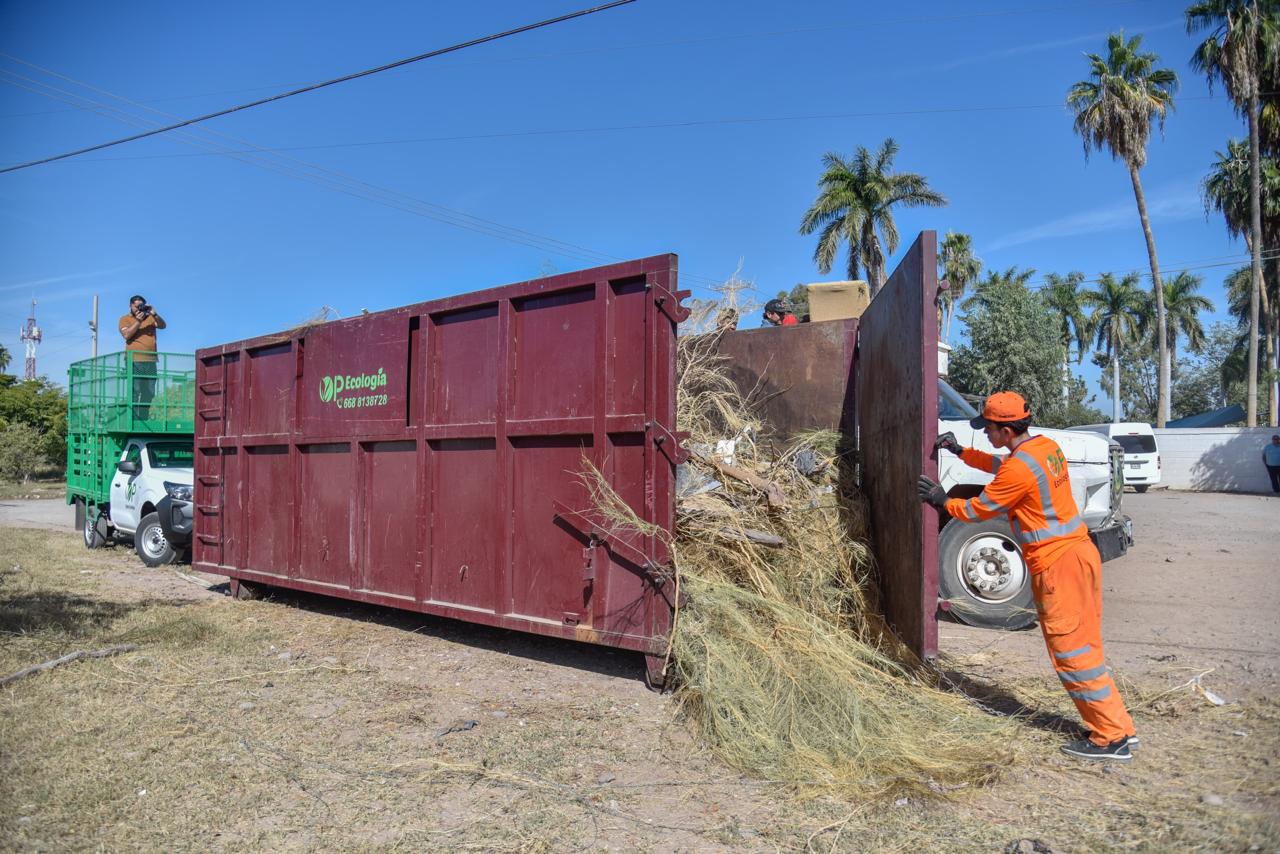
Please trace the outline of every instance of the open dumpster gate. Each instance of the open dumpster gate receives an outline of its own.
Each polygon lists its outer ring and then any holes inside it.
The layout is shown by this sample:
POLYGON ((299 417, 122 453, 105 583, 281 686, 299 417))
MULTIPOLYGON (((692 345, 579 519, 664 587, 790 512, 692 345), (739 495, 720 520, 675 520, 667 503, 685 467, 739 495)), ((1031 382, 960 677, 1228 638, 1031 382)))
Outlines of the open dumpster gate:
MULTIPOLYGON (((675 255, 660 256, 516 284, 209 348, 197 351, 194 567, 232 577, 236 592, 255 584, 290 588, 643 652, 653 681, 660 682, 672 624, 675 587, 666 535, 619 531, 596 511, 584 472, 593 467, 638 516, 658 531, 674 531, 674 467, 685 459, 675 424, 676 326, 688 313, 680 306, 675 255)), ((888 590, 902 579, 915 592, 887 599, 890 620, 921 655, 932 652, 934 602, 920 613, 921 574, 936 575, 936 560, 920 562, 937 538, 914 499, 914 479, 933 429, 927 420, 895 441, 914 445, 910 459, 883 473, 864 462, 864 478, 893 512, 877 521, 877 562, 888 590), (916 523, 893 516, 909 500, 916 523)), ((880 322, 897 324, 912 310, 933 339, 933 234, 925 232, 876 302, 905 304, 880 322)), ((884 401, 875 423, 902 424, 912 398, 931 399, 900 386, 878 393, 876 375, 859 372, 856 382, 884 401)), ((875 346, 897 361, 909 330, 887 330, 875 346)), ((859 329, 865 359, 875 303, 859 329)), ((928 347, 908 347, 908 360, 923 360, 928 347)))

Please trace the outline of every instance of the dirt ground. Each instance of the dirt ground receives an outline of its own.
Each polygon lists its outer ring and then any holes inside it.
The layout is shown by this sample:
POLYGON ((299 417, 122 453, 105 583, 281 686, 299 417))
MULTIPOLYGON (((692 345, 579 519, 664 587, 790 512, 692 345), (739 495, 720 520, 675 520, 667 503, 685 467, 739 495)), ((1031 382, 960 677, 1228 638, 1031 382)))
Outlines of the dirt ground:
POLYGON ((944 622, 942 671, 994 714, 1020 714, 1012 765, 991 785, 922 801, 852 802, 833 792, 802 798, 778 784, 741 777, 693 739, 673 698, 645 690, 638 656, 300 594, 257 602, 232 602, 219 578, 190 575, 185 567, 148 571, 125 546, 89 553, 51 507, 0 506, 0 526, 23 520, 37 528, 0 528, 0 676, 71 651, 132 642, 135 652, 65 666, 0 688, 0 847, 6 850, 163 849, 578 851, 999 851, 1021 839, 1039 840, 1059 852, 1150 850, 1280 851, 1280 705, 1277 701, 1280 500, 1265 497, 1157 492, 1125 495, 1138 543, 1128 556, 1105 565, 1104 638, 1144 741, 1133 764, 1105 769, 1068 760, 1055 749, 1074 728, 1074 711, 1049 670, 1039 632, 995 633, 944 622), (38 528, 43 513, 55 521, 55 532, 38 528))

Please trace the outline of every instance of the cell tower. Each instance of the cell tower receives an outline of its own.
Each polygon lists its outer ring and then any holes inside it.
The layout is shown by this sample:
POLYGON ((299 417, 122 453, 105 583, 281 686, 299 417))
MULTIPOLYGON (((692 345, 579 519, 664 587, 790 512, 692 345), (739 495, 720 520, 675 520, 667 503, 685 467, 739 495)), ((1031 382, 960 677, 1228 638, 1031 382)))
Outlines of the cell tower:
POLYGON ((36 299, 32 299, 31 313, 20 332, 20 340, 25 344, 25 367, 24 380, 32 380, 36 379, 36 352, 38 344, 42 341, 42 333, 36 323, 35 314, 36 299))

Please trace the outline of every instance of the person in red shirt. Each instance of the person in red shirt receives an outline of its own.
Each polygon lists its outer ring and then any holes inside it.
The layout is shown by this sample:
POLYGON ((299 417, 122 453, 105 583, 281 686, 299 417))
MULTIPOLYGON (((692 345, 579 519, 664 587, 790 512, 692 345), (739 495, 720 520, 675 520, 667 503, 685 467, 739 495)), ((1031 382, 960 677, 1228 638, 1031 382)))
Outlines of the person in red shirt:
POLYGON ((1089 737, 1061 747, 1066 754, 1086 760, 1129 760, 1139 743, 1132 721, 1105 660, 1101 630, 1102 597, 1100 556, 1080 515, 1071 490, 1067 461, 1056 441, 1044 435, 1030 436, 1030 410, 1025 400, 1015 392, 995 392, 985 402, 982 415, 971 420, 971 427, 984 430, 990 445, 1010 452, 999 456, 961 446, 950 432, 938 437, 935 447, 956 454, 969 466, 995 475, 978 497, 970 499, 949 498, 941 486, 922 474, 916 486, 921 499, 953 518, 971 523, 1006 515, 1026 561, 1039 620, 1053 667, 1090 731, 1089 737))
POLYGON ((767 302, 763 311, 764 320, 774 326, 793 326, 798 324, 798 320, 789 310, 785 301, 778 299, 772 299, 767 302))

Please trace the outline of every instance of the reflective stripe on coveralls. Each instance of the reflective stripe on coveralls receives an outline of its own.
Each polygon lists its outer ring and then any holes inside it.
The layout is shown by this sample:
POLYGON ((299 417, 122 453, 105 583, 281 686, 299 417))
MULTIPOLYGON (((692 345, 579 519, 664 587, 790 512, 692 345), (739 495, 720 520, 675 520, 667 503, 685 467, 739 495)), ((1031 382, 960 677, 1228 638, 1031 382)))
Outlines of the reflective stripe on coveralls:
POLYGON ((1075 546, 1046 570, 1032 576, 1032 584, 1042 629, 1052 662, 1061 682, 1091 731, 1091 739, 1100 745, 1134 734, 1134 726, 1116 686, 1111 669, 1105 663, 1101 632, 1101 561, 1096 548, 1090 541, 1075 546))
POLYGON ((1041 571, 1078 542, 1087 541, 1087 527, 1078 513, 1070 488, 1065 455, 1053 440, 1044 436, 1036 436, 1022 443, 1011 456, 1000 457, 970 448, 962 450, 960 457, 967 465, 983 471, 995 471, 995 477, 975 499, 950 499, 945 506, 948 514, 967 522, 982 521, 1007 513, 1015 539, 1021 546, 1031 573, 1041 571))
POLYGON ((1066 522, 1061 522, 1058 517, 1058 512, 1051 494, 1048 474, 1037 460, 1023 450, 1019 450, 1012 456, 1026 464, 1034 477, 1038 488, 1041 505, 1046 522, 1046 528, 1035 531, 1023 531, 1018 536, 1020 544, 1037 543, 1056 537, 1072 533, 1083 524, 1082 519, 1078 514, 1066 522))

